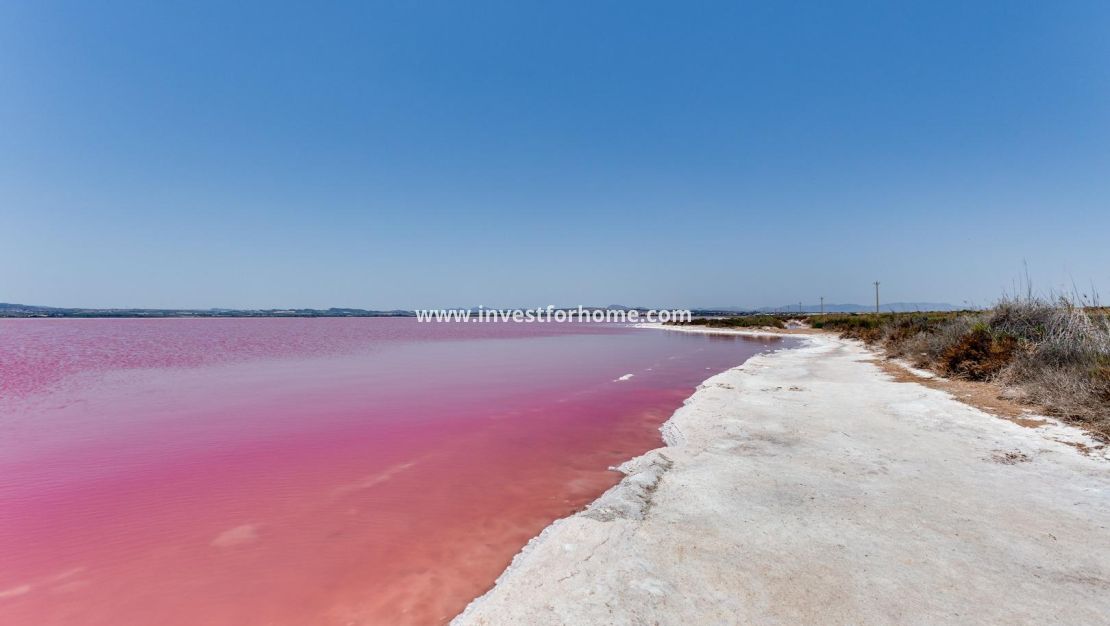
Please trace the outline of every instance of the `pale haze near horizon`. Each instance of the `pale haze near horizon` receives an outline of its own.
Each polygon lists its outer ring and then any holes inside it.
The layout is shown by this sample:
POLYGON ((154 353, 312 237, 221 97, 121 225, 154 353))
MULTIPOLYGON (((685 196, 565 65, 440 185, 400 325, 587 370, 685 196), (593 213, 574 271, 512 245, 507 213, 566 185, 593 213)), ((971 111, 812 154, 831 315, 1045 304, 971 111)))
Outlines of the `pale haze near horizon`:
POLYGON ((1037 290, 1110 290, 1110 4, 926 3, 899 6, 627 3, 351 3, 319 8, 272 2, 250 6, 10 2, 0 8, 0 301, 53 306, 209 308, 354 307, 383 309, 457 306, 626 305, 699 307, 872 302, 872 280, 883 281, 883 300, 983 305, 1021 285, 1026 267, 1037 290))

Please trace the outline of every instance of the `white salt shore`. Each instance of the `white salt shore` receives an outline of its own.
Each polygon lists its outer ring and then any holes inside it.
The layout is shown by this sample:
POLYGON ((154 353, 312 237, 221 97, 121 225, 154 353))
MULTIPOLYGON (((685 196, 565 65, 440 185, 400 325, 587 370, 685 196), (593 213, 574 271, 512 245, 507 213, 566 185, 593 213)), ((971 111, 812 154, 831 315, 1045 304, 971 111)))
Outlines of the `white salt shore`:
POLYGON ((802 338, 802 347, 756 356, 741 366, 708 379, 663 428, 665 446, 630 461, 621 468, 628 476, 584 511, 553 524, 526 546, 489 592, 473 602, 452 624, 660 624, 1037 623, 1110 624, 1110 467, 1105 448, 1085 455, 1067 442, 1097 445, 1082 432, 1050 420, 1047 427, 1026 428, 960 403, 945 392, 893 380, 870 361, 874 357, 859 345, 823 336, 802 338))

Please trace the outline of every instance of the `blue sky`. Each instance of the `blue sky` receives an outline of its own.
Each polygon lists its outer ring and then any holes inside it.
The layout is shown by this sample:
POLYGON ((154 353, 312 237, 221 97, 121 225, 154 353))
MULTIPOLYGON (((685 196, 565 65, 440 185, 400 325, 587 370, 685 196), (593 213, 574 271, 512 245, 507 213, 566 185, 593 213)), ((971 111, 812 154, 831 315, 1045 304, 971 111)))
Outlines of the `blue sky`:
POLYGON ((1110 2, 889 3, 421 2, 284 3, 6 2, 0 8, 0 301, 66 306, 232 307, 349 306, 376 308, 478 305, 519 306, 623 303, 653 306, 761 306, 803 301, 869 302, 872 280, 882 280, 885 300, 989 303, 1028 269, 1040 289, 1094 285, 1110 298, 1110 2))

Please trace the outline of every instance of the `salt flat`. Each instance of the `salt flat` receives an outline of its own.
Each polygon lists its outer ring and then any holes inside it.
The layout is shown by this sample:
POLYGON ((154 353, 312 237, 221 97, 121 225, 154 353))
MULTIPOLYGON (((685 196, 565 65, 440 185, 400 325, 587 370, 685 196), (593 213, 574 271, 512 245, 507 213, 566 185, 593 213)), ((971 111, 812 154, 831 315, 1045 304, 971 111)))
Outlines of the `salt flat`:
POLYGON ((490 592, 473 602, 453 624, 512 624, 941 623, 1108 623, 1110 614, 1110 464, 1103 449, 1085 455, 1070 443, 1095 444, 1078 430, 1053 422, 1042 428, 1024 428, 959 402, 943 391, 893 380, 873 363, 874 356, 860 345, 824 336, 802 338, 802 347, 762 355, 706 381, 664 428, 665 445, 621 466, 629 476, 583 512, 554 523, 524 549, 490 592))

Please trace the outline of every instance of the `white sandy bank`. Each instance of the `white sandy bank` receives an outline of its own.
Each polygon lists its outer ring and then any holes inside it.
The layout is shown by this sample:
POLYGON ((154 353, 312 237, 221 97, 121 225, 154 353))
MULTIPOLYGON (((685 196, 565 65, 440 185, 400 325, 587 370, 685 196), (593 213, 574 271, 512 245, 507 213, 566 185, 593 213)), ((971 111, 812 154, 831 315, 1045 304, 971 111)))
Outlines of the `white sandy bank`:
POLYGON ((933 389, 889 380, 861 346, 816 336, 800 348, 762 355, 705 382, 663 429, 667 444, 624 465, 628 477, 580 514, 555 522, 519 554, 491 591, 473 602, 453 624, 553 624, 908 623, 1028 623, 1107 624, 1110 617, 1110 461, 1086 456, 1056 439, 1090 440, 1065 426, 1033 430, 983 413, 933 389))

